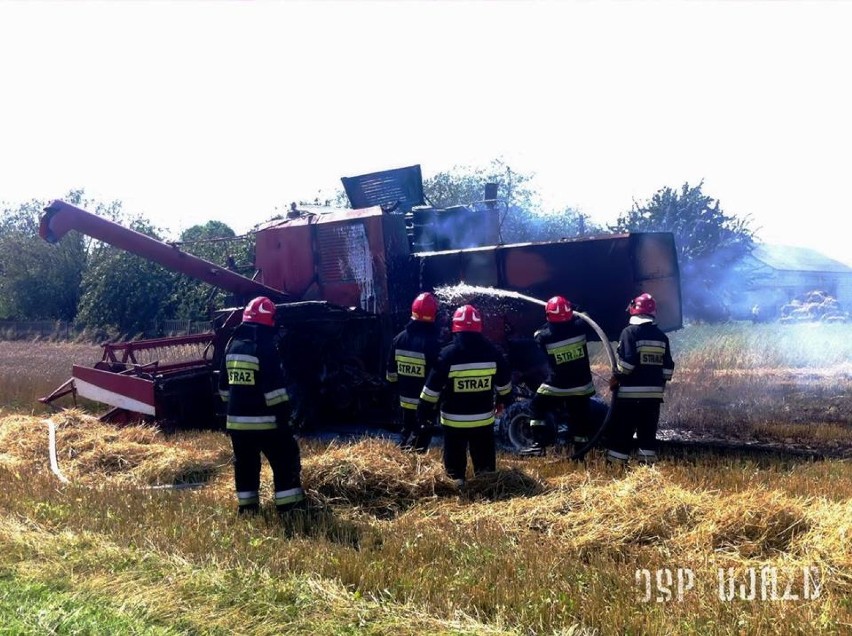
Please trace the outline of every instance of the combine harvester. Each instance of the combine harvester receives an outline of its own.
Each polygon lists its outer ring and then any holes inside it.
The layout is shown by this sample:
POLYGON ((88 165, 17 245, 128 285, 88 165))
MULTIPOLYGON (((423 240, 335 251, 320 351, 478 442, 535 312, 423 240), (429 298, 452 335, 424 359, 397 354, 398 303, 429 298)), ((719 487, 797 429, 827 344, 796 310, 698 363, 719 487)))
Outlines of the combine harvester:
MULTIPOLYGON (((542 306, 523 297, 541 301, 557 294, 568 296, 593 322, 601 340, 615 341, 626 322, 625 303, 643 291, 654 295, 661 310, 657 321, 666 332, 682 328, 680 278, 673 236, 669 233, 634 233, 504 245, 499 234, 509 207, 496 197, 496 187, 488 185, 484 201, 442 209, 426 205, 419 165, 341 179, 353 209, 309 208, 292 210, 285 219, 269 222, 256 229, 255 277, 247 277, 58 200, 46 207, 39 235, 55 244, 71 229, 227 291, 234 297, 234 306, 217 311, 208 334, 105 344, 102 359, 93 365, 73 365, 71 379, 41 402, 50 403, 65 395, 80 396, 113 407, 105 418, 150 419, 169 429, 222 427, 224 418, 215 388, 215 375, 229 335, 240 320, 242 306, 256 295, 268 296, 276 303, 281 355, 292 377, 296 427, 304 433, 339 429, 343 425, 387 427, 393 420, 394 402, 384 378, 386 354, 392 338, 408 321, 411 301, 421 291, 436 291, 458 303, 472 300, 484 312, 484 333, 506 352, 517 380, 533 392, 543 377, 544 361, 531 336, 544 321, 542 306)), ((511 447, 523 443, 505 434, 501 436, 511 447)))

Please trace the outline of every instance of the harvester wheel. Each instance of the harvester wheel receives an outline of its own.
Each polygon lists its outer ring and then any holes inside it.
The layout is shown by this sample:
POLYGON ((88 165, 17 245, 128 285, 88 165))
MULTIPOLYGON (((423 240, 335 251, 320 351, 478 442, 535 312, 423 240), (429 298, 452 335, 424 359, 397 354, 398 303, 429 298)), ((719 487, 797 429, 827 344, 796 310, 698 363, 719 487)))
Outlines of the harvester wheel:
POLYGON ((532 446, 534 441, 530 428, 531 413, 530 400, 520 400, 507 407, 500 418, 498 428, 500 441, 511 451, 519 452, 532 446))

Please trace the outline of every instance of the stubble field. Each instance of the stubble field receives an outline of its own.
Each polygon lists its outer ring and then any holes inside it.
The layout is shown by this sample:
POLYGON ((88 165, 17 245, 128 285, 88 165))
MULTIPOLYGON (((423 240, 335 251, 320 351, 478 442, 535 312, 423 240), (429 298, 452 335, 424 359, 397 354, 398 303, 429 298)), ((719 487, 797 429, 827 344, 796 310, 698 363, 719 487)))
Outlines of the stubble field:
MULTIPOLYGON (((671 335, 677 368, 663 410, 661 428, 683 438, 795 449, 800 453, 751 455, 669 452, 657 466, 614 470, 594 452, 584 464, 571 463, 559 455, 525 459, 500 454, 497 474, 472 479, 466 492, 457 493, 443 475, 438 447, 422 457, 406 455, 382 438, 326 443, 302 439, 304 484, 315 510, 311 516, 283 524, 268 513, 251 521, 235 518, 228 438, 218 433, 188 433, 168 437, 145 425, 114 429, 78 409, 53 415, 35 401, 68 377, 71 363, 95 361, 98 348, 79 344, 0 341, 0 632, 20 634, 838 634, 852 633, 852 334, 849 326, 690 326, 671 335), (57 473, 50 469, 48 416, 55 426, 57 473), (187 482, 206 484, 189 490, 151 487, 187 482), (819 452, 820 459, 805 459, 805 451, 819 452)), ((265 468, 265 502, 269 500, 269 473, 265 468)))

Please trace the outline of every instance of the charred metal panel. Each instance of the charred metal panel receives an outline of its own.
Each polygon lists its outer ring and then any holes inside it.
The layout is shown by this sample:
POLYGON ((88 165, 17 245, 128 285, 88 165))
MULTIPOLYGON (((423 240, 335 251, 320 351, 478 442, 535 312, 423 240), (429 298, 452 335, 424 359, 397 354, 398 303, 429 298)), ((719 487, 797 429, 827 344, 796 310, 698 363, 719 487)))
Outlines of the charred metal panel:
MULTIPOLYGON (((564 295, 597 322, 611 339, 616 340, 627 321, 626 306, 632 298, 646 290, 658 299, 658 322, 665 331, 682 327, 679 274, 672 235, 667 233, 617 235, 546 243, 532 243, 414 255, 420 260, 421 286, 428 289, 465 283, 470 285, 515 291, 542 301, 554 295, 564 295)), ((545 321, 542 306, 533 303, 513 301, 511 308, 505 302, 495 303, 496 311, 484 310, 494 336, 530 334, 545 321)))
POLYGON ((350 203, 354 209, 380 206, 389 211, 408 212, 413 206, 422 205, 424 201, 421 169, 419 165, 378 172, 352 177, 343 177, 341 180, 350 203))
POLYGON ((484 206, 456 206, 444 209, 425 207, 416 208, 411 212, 412 226, 412 241, 414 252, 441 251, 495 245, 499 242, 499 213, 497 209, 484 206))

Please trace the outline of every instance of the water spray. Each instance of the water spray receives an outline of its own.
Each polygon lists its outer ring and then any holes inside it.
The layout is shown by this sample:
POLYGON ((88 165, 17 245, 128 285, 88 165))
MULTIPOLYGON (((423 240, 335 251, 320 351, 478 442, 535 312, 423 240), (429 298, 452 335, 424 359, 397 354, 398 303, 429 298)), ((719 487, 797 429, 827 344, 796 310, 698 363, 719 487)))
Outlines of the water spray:
MULTIPOLYGON (((463 283, 455 285, 436 288, 433 292, 445 302, 451 304, 457 304, 473 296, 486 296, 496 298, 506 298, 524 301, 545 307, 547 302, 515 291, 492 287, 476 286, 463 283)), ((603 422, 596 432, 583 447, 575 451, 571 458, 578 460, 583 458, 598 442, 610 423, 618 389, 611 390, 611 397, 606 415, 603 422)), ((616 358, 609 339, 603 330, 590 316, 583 312, 575 310, 573 313, 589 324, 599 337, 608 357, 611 373, 615 374, 617 370, 616 358)))

